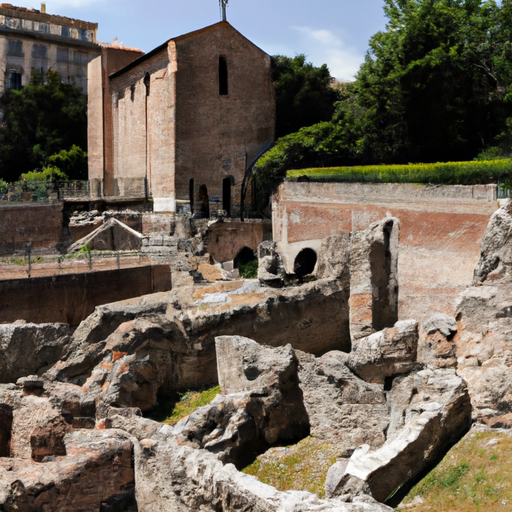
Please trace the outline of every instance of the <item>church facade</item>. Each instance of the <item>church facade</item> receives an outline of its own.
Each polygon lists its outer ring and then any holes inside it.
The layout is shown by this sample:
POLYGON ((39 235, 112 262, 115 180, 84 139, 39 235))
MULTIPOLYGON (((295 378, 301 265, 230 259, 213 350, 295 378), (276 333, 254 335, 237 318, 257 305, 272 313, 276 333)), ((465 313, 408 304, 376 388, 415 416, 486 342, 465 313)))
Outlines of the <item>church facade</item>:
POLYGON ((154 212, 173 213, 183 211, 208 216, 213 210, 224 211, 229 215, 237 215, 246 169, 258 154, 274 140, 275 98, 271 75, 271 58, 224 20, 213 25, 170 40, 143 56, 133 55, 131 62, 107 77, 102 73, 104 54, 89 64, 89 86, 91 90, 89 108, 89 178, 92 197, 108 200, 152 201, 154 212))

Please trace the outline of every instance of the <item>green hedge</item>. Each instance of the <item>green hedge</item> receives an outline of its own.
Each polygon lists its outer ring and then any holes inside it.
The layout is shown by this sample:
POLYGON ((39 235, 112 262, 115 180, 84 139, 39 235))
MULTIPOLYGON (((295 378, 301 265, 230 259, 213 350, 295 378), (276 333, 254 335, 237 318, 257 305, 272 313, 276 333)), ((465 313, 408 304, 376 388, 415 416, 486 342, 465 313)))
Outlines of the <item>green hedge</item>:
POLYGON ((436 163, 427 164, 389 165, 378 165, 347 167, 316 168, 293 170, 287 172, 287 179, 300 179, 305 177, 311 181, 344 182, 404 183, 457 184, 469 185, 502 182, 508 182, 507 185, 512 185, 512 159, 495 159, 497 160, 436 163))

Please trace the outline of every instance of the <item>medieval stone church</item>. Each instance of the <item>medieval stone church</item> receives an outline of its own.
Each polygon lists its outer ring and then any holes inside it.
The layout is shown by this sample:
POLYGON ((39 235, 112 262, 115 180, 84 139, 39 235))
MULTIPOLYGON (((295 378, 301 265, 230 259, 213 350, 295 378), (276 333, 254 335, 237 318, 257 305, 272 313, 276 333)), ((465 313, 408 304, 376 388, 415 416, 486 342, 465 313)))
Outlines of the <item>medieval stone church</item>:
POLYGON ((208 216, 214 208, 235 216, 239 208, 241 189, 248 164, 274 139, 275 99, 271 75, 271 58, 243 36, 225 20, 213 25, 170 40, 146 54, 105 48, 100 56, 89 64, 89 177, 92 197, 109 201, 152 201, 154 212, 171 212, 183 211, 208 216))

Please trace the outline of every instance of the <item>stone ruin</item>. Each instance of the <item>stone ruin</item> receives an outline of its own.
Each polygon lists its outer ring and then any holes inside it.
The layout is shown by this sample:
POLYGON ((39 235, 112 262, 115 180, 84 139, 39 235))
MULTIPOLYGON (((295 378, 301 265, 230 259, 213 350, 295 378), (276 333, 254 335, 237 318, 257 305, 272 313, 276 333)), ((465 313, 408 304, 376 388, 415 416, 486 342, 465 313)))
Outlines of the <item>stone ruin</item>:
POLYGON ((507 201, 491 218, 473 283, 459 296, 456 319, 441 313, 419 320, 398 320, 398 280, 396 260, 398 221, 388 218, 363 231, 324 240, 313 281, 289 287, 276 247, 266 242, 260 248, 259 281, 233 282, 181 289, 99 308, 73 332, 66 325, 1 324, 0 385, 0 502, 2 510, 109 511, 318 511, 357 512, 393 510, 387 503, 394 504, 477 422, 493 427, 512 427, 510 358, 512 286, 511 206, 507 201), (339 457, 328 473, 325 484, 326 499, 304 491, 281 492, 238 470, 270 447, 293 443, 309 435, 329 440, 338 446, 339 457), (155 407, 161 391, 190 388, 219 382, 223 393, 172 427, 143 417, 141 412, 155 407))

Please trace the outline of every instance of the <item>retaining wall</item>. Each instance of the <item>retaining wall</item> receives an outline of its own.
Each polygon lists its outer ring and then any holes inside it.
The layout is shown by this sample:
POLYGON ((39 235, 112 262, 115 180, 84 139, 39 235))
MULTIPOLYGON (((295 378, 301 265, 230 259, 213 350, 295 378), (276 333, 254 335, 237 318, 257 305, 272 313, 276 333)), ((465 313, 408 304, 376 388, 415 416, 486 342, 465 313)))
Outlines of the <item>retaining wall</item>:
POLYGON ((32 242, 32 248, 34 253, 57 252, 57 245, 62 235, 63 218, 62 213, 63 203, 49 204, 40 204, 20 203, 11 205, 5 204, 0 204, 0 255, 10 255, 14 253, 25 253, 27 243, 32 242))
POLYGON ((0 281, 0 323, 10 323, 20 319, 35 323, 58 322, 67 323, 74 327, 94 311, 95 306, 161 291, 168 291, 172 288, 170 267, 167 265, 149 266, 75 274, 6 280, 0 281))
POLYGON ((453 314, 453 302, 457 294, 471 282, 474 268, 479 258, 481 241, 490 217, 497 207, 496 185, 460 186, 437 186, 401 184, 319 183, 309 182, 284 182, 273 199, 273 235, 289 272, 293 271, 294 259, 301 249, 309 247, 319 252, 322 239, 328 236, 367 228, 369 224, 387 216, 392 216, 400 219, 399 256, 399 317, 420 319, 436 311, 453 314))

